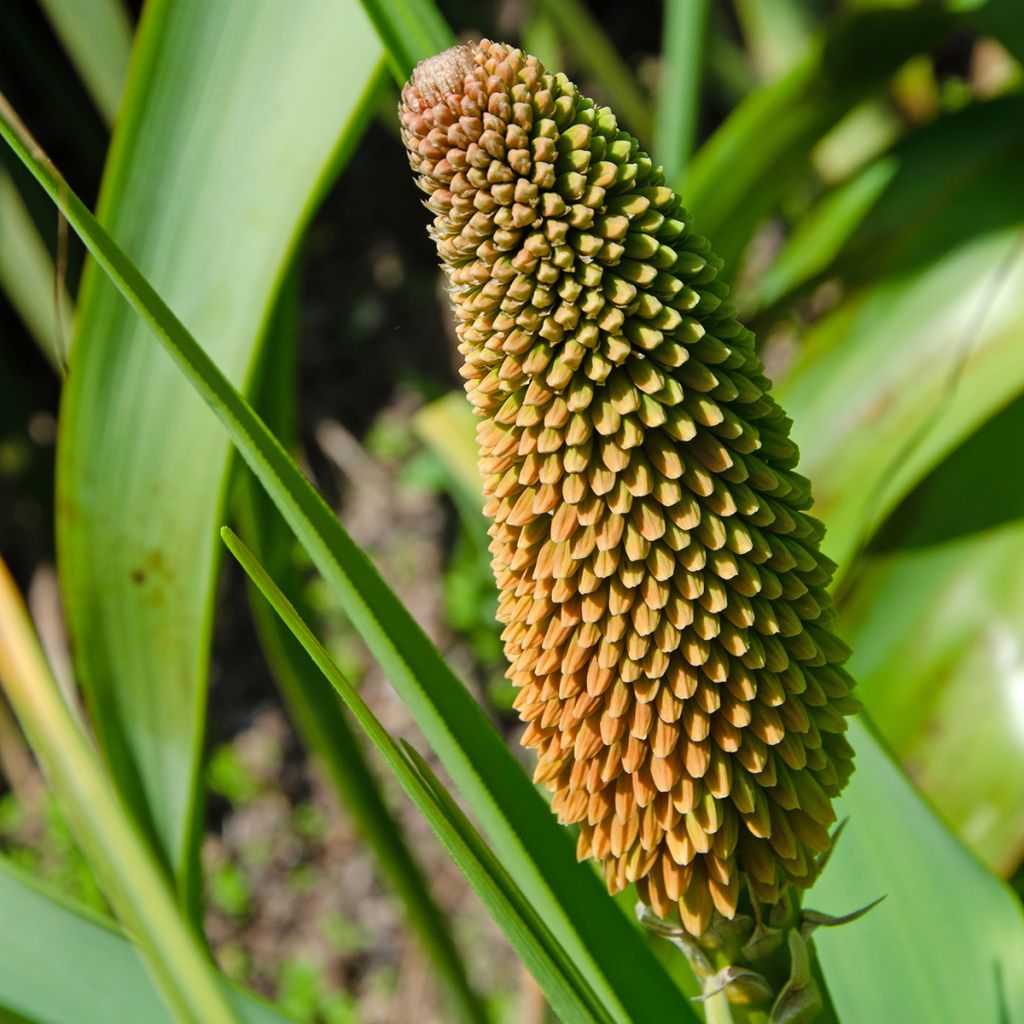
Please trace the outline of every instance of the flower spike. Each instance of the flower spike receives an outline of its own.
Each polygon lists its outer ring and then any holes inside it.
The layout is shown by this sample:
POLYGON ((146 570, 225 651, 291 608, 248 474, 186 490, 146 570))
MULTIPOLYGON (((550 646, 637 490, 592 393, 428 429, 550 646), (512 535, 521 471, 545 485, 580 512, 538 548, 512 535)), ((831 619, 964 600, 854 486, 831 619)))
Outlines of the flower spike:
POLYGON ((642 902, 692 936, 727 935, 762 912, 814 881, 835 818, 832 803, 853 770, 845 718, 858 708, 843 664, 849 652, 833 633, 834 607, 828 589, 834 567, 819 551, 823 525, 808 514, 811 487, 795 470, 798 454, 753 344, 717 276, 721 265, 655 164, 606 108, 597 106, 561 74, 549 74, 537 59, 498 42, 457 46, 417 66, 399 105, 403 138, 428 210, 455 312, 467 394, 480 420, 477 432, 505 648, 526 744, 538 754, 536 777, 553 792, 552 807, 562 822, 579 825, 578 856, 599 860, 611 892, 633 883, 642 902))

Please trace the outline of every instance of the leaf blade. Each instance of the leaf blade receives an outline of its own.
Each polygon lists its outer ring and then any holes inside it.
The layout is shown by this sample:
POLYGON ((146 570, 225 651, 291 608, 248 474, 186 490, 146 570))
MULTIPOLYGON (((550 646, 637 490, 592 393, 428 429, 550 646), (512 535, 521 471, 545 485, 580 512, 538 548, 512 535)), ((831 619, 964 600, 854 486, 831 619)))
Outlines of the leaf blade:
MULTIPOLYGON (((0 856, 0 903, 11 920, 19 921, 19 929, 0 928, 0 1008, 34 1024, 108 1024, 112 1021, 145 1021, 149 1024, 171 1024, 172 1019, 146 972, 135 947, 105 919, 50 892, 0 856)), ((284 1019, 260 1000, 221 981, 228 998, 245 1024, 283 1024, 284 1019)))
POLYGON ((752 93, 698 151, 683 178, 674 185, 689 209, 697 210, 699 231, 711 238, 731 277, 735 272, 744 249, 758 223, 784 195, 794 179, 806 171, 811 147, 856 103, 879 88, 906 59, 933 44, 950 30, 955 20, 937 4, 905 9, 869 10, 842 16, 810 47, 808 54, 780 79, 752 93))
POLYGON ((323 646, 258 561, 232 531, 224 527, 221 538, 274 611, 345 702, 407 794, 421 812, 523 958, 529 964, 557 1010, 570 1020, 609 1020, 543 925, 529 914, 529 904, 519 899, 498 865, 454 802, 442 802, 443 790, 422 759, 407 747, 404 754, 338 669, 323 646), (531 932, 533 941, 525 941, 531 932))
POLYGON ((813 480, 817 512, 829 525, 824 548, 844 569, 885 518, 928 470, 1024 388, 1024 368, 1015 344, 1024 325, 1024 200, 1016 187, 1016 169, 1024 154, 1024 135, 1019 124, 1024 105, 1018 98, 969 109, 934 125, 890 154, 898 169, 838 261, 854 286, 843 302, 811 327, 796 363, 780 384, 781 399, 794 422, 803 471, 813 480), (936 152, 952 153, 942 166, 932 163, 936 152))
POLYGON ((127 816, 86 737, 63 700, 44 657, 25 608, 4 562, 0 559, 0 681, 54 789, 60 797, 86 853, 118 913, 139 937, 149 970, 170 1007, 181 1020, 238 1024, 195 934, 179 914, 164 876, 131 819, 127 816))
POLYGON ((1017 1024, 1024 1019, 1024 1009, 1018 996, 1024 985, 1024 914, 1009 890, 968 854, 928 808, 861 721, 851 722, 851 739, 857 752, 858 768, 836 809, 850 819, 825 871, 806 899, 809 907, 843 915, 885 894, 885 901, 860 920, 842 928, 820 930, 814 936, 830 992, 842 1020, 988 1020, 1017 1024))
MULTIPOLYGON (((78 670, 104 751, 124 794, 176 873, 186 901, 197 903, 195 812, 214 581, 220 551, 214 539, 231 451, 215 422, 163 355, 137 342, 145 329, 97 267, 89 266, 83 279, 72 373, 64 394, 58 450, 58 548, 64 594, 78 670)), ((323 182, 366 119, 379 59, 373 32, 354 1, 314 4, 301 20, 274 3, 158 2, 147 6, 100 200, 101 218, 121 237, 196 329, 203 331, 230 376, 245 388, 276 286, 323 182), (350 60, 338 60, 339 41, 349 48, 350 60)))
POLYGON ((654 128, 654 152, 663 165, 666 179, 675 180, 681 177, 692 151, 697 135, 703 74, 703 55, 709 7, 707 0, 665 0, 665 7, 661 65, 654 128))

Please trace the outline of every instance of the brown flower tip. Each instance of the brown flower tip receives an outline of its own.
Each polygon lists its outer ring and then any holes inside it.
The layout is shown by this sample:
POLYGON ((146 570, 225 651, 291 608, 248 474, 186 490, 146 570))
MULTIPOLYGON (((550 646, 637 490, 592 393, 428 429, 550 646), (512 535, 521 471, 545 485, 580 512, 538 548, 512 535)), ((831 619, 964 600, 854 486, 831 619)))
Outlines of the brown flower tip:
POLYGON ((784 412, 773 400, 749 331, 740 325, 717 274, 720 264, 653 162, 608 110, 585 98, 565 76, 548 74, 537 59, 502 43, 457 47, 421 65, 403 92, 400 114, 408 157, 434 217, 432 233, 450 283, 469 398, 480 418, 478 437, 505 646, 527 745, 538 752, 537 778, 554 792, 552 806, 563 822, 579 824, 578 855, 598 859, 613 892, 635 882, 641 899, 663 917, 676 916, 693 936, 756 900, 775 904, 790 885, 809 886, 830 840, 831 802, 853 770, 844 717, 856 710, 828 587, 834 567, 818 551, 824 527, 806 512, 812 502, 784 412))
POLYGON ((450 95, 457 96, 462 92, 465 76, 471 72, 475 66, 473 55, 474 48, 464 44, 455 46, 421 62, 414 69, 409 82, 409 98, 415 97, 421 109, 428 109, 450 95))

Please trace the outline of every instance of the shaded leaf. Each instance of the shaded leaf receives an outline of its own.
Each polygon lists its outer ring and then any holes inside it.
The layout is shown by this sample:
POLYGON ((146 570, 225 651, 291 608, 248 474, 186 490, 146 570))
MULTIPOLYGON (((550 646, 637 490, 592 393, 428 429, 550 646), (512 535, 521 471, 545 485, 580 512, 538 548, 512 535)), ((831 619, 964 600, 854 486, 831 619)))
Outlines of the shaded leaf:
POLYGON ((555 1009, 567 1020, 596 1021, 611 1020, 568 958, 526 901, 507 872, 497 861, 421 757, 406 744, 404 750, 396 744, 334 663, 330 656, 260 564, 227 527, 221 532, 224 542, 279 617, 351 711, 413 803, 417 806, 545 991, 555 1009))
POLYGON ((1006 453, 1015 449, 1024 433, 1024 401, 1018 400, 952 455, 918 487, 883 536, 884 547, 870 556, 852 581, 842 607, 843 632, 855 651, 851 664, 861 695, 884 737, 908 767, 915 782, 984 861, 1006 875, 1024 856, 1024 710, 1024 576, 1024 476, 1006 470, 1006 453))
POLYGON ((708 0, 666 0, 654 132, 654 156, 663 164, 666 180, 676 180, 682 173, 690 157, 697 135, 701 103, 708 10, 708 0))
POLYGON ((72 328, 73 310, 65 289, 61 286, 58 292, 59 310, 55 307, 54 263, 16 187, 7 172, 0 165, 0 285, 32 336, 54 369, 60 368, 65 354, 59 350, 61 340, 72 328))
POLYGON ((877 91, 904 61, 934 44, 950 30, 954 20, 937 5, 923 5, 905 9, 860 11, 837 17, 825 36, 812 44, 807 55, 779 80, 752 93, 700 149, 677 188, 688 208, 695 213, 697 230, 712 239, 728 273, 733 274, 756 226, 801 175, 807 173, 811 148, 847 112, 867 96, 877 91))
POLYGON ((1019 168, 1024 152, 1020 98, 981 109, 966 136, 956 133, 957 121, 938 124, 894 153, 899 169, 842 257, 855 286, 837 308, 811 326, 792 372, 781 382, 781 400, 794 422, 794 434, 801 448, 801 469, 813 480, 817 514, 829 524, 824 548, 842 568, 924 473, 1024 389, 1024 366, 1018 341, 1024 328, 1024 192, 1019 187, 1019 168), (931 174, 925 171, 938 157, 941 162, 931 174))
POLYGON ((39 0, 105 121, 109 124, 113 122, 117 114, 128 65, 132 28, 121 0, 39 0))
MULTIPOLYGON (((255 585, 250 589, 250 603, 259 639, 288 711, 306 747, 317 757, 371 852, 385 881, 403 903, 405 913, 452 1000, 452 1012, 462 1020, 479 1024, 487 1020, 481 1001, 471 987, 444 914, 432 898, 425 876, 406 840, 401 824, 392 814, 336 694, 326 685, 320 672, 255 585)), ((278 583, 301 619, 312 619, 304 593, 305 576, 295 561, 296 543, 266 494, 247 473, 237 483, 237 514, 249 546, 278 583)), ((298 274, 293 268, 279 296, 259 376, 259 403, 280 435, 289 439, 295 432, 294 394, 299 307, 298 274)))

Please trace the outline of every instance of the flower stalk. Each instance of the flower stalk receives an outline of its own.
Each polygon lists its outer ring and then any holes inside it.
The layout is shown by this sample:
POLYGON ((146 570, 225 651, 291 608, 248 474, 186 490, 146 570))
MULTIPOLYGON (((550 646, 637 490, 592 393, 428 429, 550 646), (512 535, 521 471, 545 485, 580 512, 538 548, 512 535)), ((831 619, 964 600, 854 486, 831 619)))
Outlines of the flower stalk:
POLYGON ((403 91, 399 113, 408 157, 434 219, 431 227, 455 312, 468 398, 480 420, 477 433, 503 637, 526 745, 537 752, 536 780, 548 786, 559 820, 578 827, 578 856, 599 861, 611 893, 634 884, 647 921, 685 950, 714 1009, 722 999, 779 1024, 813 1020, 823 1006, 808 943, 813 921, 800 908, 800 893, 813 882, 832 844, 833 802, 852 772, 853 752, 845 737, 846 718, 858 708, 844 664, 849 651, 833 634, 832 563, 819 552, 824 526, 810 515, 810 484, 795 471, 799 454, 747 332, 717 275, 721 265, 659 169, 613 116, 535 58, 503 44, 485 41, 453 48, 419 65, 403 91))

